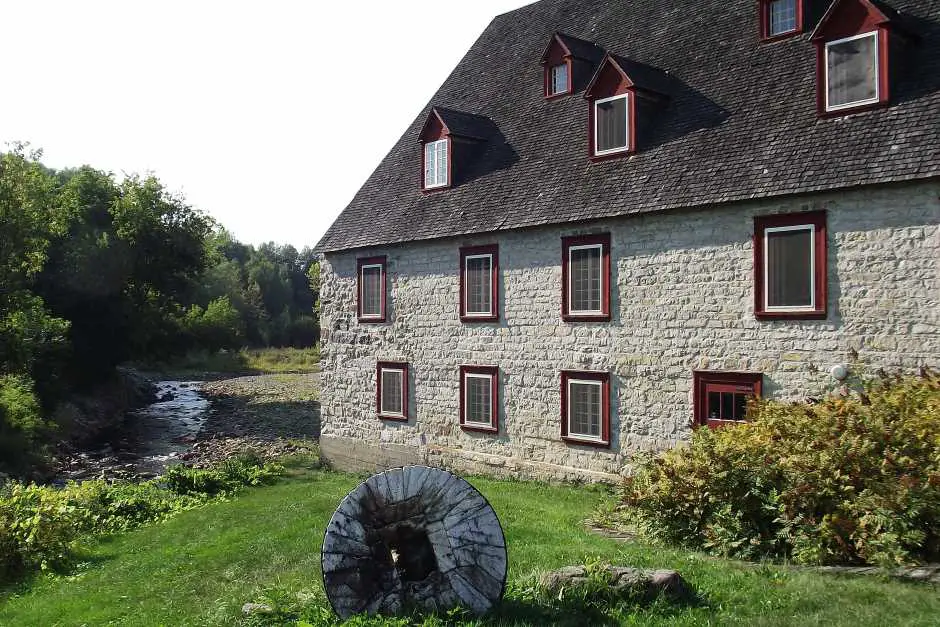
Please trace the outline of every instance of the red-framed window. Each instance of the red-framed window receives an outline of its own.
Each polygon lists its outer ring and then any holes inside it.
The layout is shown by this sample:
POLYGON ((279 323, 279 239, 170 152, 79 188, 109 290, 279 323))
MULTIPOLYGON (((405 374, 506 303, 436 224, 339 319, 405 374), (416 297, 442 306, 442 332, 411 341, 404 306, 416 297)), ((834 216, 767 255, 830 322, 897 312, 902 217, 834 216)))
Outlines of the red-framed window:
POLYGON ((569 57, 559 63, 553 64, 545 65, 545 94, 546 98, 551 99, 570 94, 572 90, 572 65, 569 57))
POLYGON ((499 273, 498 245, 486 245, 488 246, 465 247, 460 249, 459 254, 460 263, 459 282, 460 293, 459 297, 460 317, 463 322, 493 322, 499 320, 499 303, 498 299, 499 273))
POLYGON ((715 428, 745 422, 748 399, 761 397, 762 385, 762 373, 734 372, 695 371, 693 375, 694 399, 694 424, 715 428))
POLYGON ((401 362, 392 362, 378 361, 376 369, 376 400, 377 414, 379 418, 404 422, 408 420, 409 367, 407 363, 401 362))
POLYGON ((610 447, 610 376, 608 372, 579 371, 561 371, 561 438, 568 442, 603 447, 610 447))
POLYGON ((827 240, 825 211, 754 217, 755 317, 768 319, 825 319, 827 314, 827 240))
POLYGON ((803 29, 803 0, 759 0, 760 22, 760 37, 767 42, 792 36, 801 33, 803 29))
POLYGON ((562 241, 562 319, 570 322, 585 321, 610 321, 610 234, 587 235, 564 237, 562 241))
POLYGON ((491 433, 498 433, 498 386, 499 368, 494 366, 460 366, 460 425, 463 430, 491 433))
POLYGON ((387 258, 382 256, 357 259, 357 314, 359 322, 370 323, 382 323, 386 322, 387 302, 387 258))

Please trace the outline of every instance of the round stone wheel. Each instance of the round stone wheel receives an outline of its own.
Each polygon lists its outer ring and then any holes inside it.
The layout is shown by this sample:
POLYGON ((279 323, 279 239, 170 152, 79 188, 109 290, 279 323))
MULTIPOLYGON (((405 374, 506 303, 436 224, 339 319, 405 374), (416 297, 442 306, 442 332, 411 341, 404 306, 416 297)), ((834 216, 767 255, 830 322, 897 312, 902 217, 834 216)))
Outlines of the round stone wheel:
POLYGON ((506 582, 507 556, 504 534, 496 514, 486 499, 464 479, 443 470, 420 466, 410 466, 376 474, 361 484, 344 498, 330 520, 324 536, 321 559, 325 591, 336 614, 344 619, 360 613, 394 615, 414 609, 445 611, 461 605, 482 616, 502 599, 506 582))

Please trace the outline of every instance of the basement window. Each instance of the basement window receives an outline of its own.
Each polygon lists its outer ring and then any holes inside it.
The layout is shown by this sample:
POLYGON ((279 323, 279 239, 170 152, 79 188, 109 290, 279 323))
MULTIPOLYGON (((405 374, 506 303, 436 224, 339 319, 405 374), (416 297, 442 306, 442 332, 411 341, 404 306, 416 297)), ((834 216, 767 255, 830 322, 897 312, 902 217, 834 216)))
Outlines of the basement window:
POLYGON ((610 443, 610 373, 601 372, 563 371, 561 384, 562 414, 562 438, 566 441, 607 447, 610 443))
POLYGON ((757 278, 755 312, 758 317, 797 317, 826 318, 826 231, 825 212, 806 213, 755 218, 755 265, 757 278))
POLYGON ((879 88, 879 45, 877 32, 871 32, 825 43, 825 71, 826 75, 825 90, 825 103, 826 111, 830 111, 878 103, 880 99, 879 88))
POLYGON ((761 373, 695 371, 693 375, 694 383, 694 406, 695 424, 716 428, 746 422, 746 411, 748 400, 761 397, 762 377, 761 373))
POLYGON ((493 433, 498 433, 498 367, 476 366, 460 366, 460 425, 463 430, 493 433))
POLYGON ((399 421, 408 421, 408 364, 397 362, 377 362, 377 391, 376 395, 377 405, 377 411, 379 418, 399 421))
POLYGON ((381 323, 386 321, 386 257, 380 257, 358 259, 358 295, 357 302, 358 318, 359 322, 381 323))

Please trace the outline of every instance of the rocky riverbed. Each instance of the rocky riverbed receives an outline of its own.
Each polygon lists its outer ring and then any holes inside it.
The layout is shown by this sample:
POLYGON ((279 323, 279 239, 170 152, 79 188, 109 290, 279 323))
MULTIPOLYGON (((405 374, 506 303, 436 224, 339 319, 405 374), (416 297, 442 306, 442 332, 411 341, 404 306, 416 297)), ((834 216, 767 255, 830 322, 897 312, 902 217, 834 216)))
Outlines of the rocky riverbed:
POLYGON ((202 467, 212 465, 232 455, 249 450, 266 458, 305 450, 319 434, 318 374, 272 374, 242 377, 223 377, 210 381, 160 381, 157 385, 157 398, 155 403, 129 413, 125 425, 102 446, 63 456, 59 463, 58 482, 96 478, 132 480, 148 479, 159 475, 168 464, 183 462, 202 467))

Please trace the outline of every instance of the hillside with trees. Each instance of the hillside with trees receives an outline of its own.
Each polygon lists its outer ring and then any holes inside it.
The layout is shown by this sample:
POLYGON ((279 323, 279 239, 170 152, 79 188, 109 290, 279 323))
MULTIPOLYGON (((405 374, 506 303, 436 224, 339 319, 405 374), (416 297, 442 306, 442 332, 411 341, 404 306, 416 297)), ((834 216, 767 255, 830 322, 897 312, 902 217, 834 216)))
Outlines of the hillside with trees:
POLYGON ((183 197, 169 192, 155 176, 127 176, 122 179, 88 166, 55 171, 40 164, 40 155, 18 144, 0 157, 0 473, 19 474, 42 459, 48 444, 70 427, 56 418, 56 407, 71 395, 86 393, 113 379, 118 365, 130 361, 148 364, 168 361, 191 352, 273 346, 311 347, 317 343, 320 333, 314 311, 317 297, 310 278, 319 275, 313 251, 269 243, 257 247, 239 242, 208 216, 188 205, 183 197))

